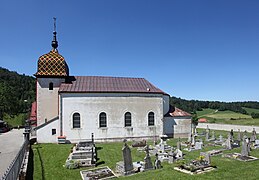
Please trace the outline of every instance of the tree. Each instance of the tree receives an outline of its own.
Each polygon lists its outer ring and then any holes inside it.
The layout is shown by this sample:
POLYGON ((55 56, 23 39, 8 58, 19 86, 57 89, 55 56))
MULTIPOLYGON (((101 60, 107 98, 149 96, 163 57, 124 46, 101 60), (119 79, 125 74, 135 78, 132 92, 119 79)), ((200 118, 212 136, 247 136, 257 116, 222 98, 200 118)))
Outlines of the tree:
POLYGON ((192 115, 192 124, 196 126, 198 125, 198 118, 196 113, 192 115))

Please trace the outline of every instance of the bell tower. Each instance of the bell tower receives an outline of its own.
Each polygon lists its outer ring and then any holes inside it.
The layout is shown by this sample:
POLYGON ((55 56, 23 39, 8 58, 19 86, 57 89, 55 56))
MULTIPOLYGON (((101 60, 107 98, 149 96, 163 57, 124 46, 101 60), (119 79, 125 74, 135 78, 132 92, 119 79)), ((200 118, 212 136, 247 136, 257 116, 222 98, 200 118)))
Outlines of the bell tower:
POLYGON ((63 56, 60 55, 58 51, 58 45, 56 27, 56 18, 54 18, 54 24, 53 39, 51 45, 52 45, 52 49, 50 52, 39 57, 37 67, 37 71, 35 75, 36 77, 36 83, 37 83, 36 87, 37 91, 36 90, 37 110, 37 125, 40 125, 54 118, 58 117, 59 113, 59 95, 58 93, 60 85, 65 82, 66 79, 69 75, 69 70, 66 62, 63 56))

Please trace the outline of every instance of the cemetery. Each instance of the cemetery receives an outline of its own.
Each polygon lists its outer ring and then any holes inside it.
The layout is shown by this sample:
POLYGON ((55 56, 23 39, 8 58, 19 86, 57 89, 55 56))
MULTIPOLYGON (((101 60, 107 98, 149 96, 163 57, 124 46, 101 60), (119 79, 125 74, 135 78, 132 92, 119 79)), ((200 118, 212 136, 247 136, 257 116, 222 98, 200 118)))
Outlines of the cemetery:
MULTIPOLYGON (((198 129, 196 134, 193 133, 189 138, 176 138, 174 139, 163 136, 153 140, 132 141, 126 140, 122 142, 104 143, 94 143, 94 140, 87 142, 83 141, 76 145, 70 144, 38 144, 33 147, 35 162, 34 178, 39 179, 44 176, 47 179, 59 179, 63 177, 70 179, 74 178, 79 179, 93 179, 98 176, 98 179, 115 177, 118 178, 123 177, 127 179, 144 179, 157 178, 170 179, 171 177, 189 179, 207 179, 215 177, 233 178, 245 178, 245 173, 241 173, 239 169, 251 169, 256 166, 259 166, 259 161, 256 161, 259 156, 259 150, 257 149, 259 142, 256 136, 256 132, 242 132, 210 131, 208 128, 205 133, 199 133, 203 129, 198 129), (86 151, 92 152, 87 157, 92 164, 88 167, 79 163, 75 170, 67 166, 63 167, 67 160, 72 154, 76 157, 78 152, 82 153, 86 151), (44 171, 48 170, 48 174, 41 171, 42 167, 38 165, 40 161, 39 154, 44 162, 44 171), (55 159, 55 166, 48 163, 51 159, 55 159), (53 156, 47 157, 48 151, 53 151, 53 156), (235 145, 233 144, 240 144, 240 146, 235 145), (252 143, 251 139, 255 140, 252 143), (53 167, 48 169, 48 166, 53 167)), ((259 177, 259 173, 255 171, 249 171, 249 174, 254 177, 259 177)), ((76 162, 80 162, 74 158, 72 159, 76 162)), ((79 156, 84 156, 84 153, 79 156)))

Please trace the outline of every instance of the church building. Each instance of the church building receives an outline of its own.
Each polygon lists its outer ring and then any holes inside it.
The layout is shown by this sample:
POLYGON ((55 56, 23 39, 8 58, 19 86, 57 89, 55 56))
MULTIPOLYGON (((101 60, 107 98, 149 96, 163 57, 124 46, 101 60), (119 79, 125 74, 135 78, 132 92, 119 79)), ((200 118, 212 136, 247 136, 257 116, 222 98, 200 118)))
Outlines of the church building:
POLYGON ((38 143, 57 143, 59 138, 64 138, 70 142, 76 142, 90 139, 93 132, 95 140, 100 142, 109 141, 119 141, 123 139, 150 139, 157 138, 164 133, 170 137, 188 137, 191 131, 191 115, 177 108, 170 106, 169 101, 169 95, 143 78, 116 77, 94 76, 74 76, 69 74, 69 68, 63 56, 59 54, 58 49, 57 33, 54 29, 53 35, 52 48, 50 52, 39 57, 38 62, 36 76, 37 89, 36 92, 36 103, 33 104, 34 115, 34 119, 37 125, 35 128, 38 143))

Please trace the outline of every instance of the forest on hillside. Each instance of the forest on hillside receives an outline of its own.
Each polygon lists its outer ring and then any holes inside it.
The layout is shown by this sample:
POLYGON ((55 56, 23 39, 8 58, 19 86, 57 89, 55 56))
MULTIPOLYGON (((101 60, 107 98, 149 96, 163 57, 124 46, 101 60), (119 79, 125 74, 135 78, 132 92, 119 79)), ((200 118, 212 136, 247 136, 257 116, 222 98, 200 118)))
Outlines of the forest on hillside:
MULTIPOLYGON (((207 101, 191 100, 187 100, 175 97, 171 97, 170 100, 170 104, 179 108, 185 111, 190 113, 195 114, 196 111, 200 111, 207 108, 214 109, 221 111, 225 111, 228 110, 244 114, 248 114, 244 108, 244 107, 249 108, 259 109, 259 102, 255 101, 235 102, 229 102, 211 101, 207 101)), ((256 116, 257 116, 257 114, 253 114, 256 116)))
POLYGON ((7 114, 10 116, 17 115, 21 113, 25 113, 29 111, 32 102, 35 101, 35 78, 25 75, 21 75, 16 72, 10 71, 7 69, 0 67, 0 119, 3 119, 3 114, 7 114))

